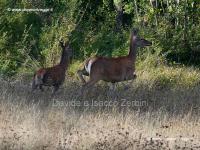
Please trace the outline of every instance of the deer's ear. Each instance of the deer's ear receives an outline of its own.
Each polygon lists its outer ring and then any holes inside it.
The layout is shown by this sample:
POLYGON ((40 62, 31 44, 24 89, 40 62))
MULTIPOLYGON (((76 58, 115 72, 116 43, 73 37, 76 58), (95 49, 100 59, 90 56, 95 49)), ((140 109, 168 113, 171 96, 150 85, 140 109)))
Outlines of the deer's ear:
POLYGON ((65 46, 66 48, 69 44, 69 41, 65 42, 65 46))
POLYGON ((60 39, 59 44, 61 47, 64 47, 64 43, 62 39, 61 41, 60 39))
POLYGON ((134 35, 138 35, 139 30, 136 28, 135 27, 132 31, 133 36, 134 35))

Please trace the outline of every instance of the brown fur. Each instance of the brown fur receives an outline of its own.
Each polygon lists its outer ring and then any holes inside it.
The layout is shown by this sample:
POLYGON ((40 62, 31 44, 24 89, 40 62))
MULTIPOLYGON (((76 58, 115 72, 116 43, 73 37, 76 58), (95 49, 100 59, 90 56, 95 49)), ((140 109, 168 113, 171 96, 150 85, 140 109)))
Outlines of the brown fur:
POLYGON ((135 79, 136 77, 135 71, 136 51, 137 47, 151 46, 151 42, 148 41, 139 37, 136 30, 135 30, 131 33, 130 48, 129 55, 116 58, 97 57, 91 58, 86 61, 85 65, 86 67, 91 60, 92 64, 90 70, 90 74, 87 72, 85 67, 77 72, 80 78, 84 84, 84 87, 87 88, 93 85, 100 80, 101 80, 114 83, 129 80, 135 79), (83 77, 83 75, 89 76, 90 80, 86 83, 83 77))

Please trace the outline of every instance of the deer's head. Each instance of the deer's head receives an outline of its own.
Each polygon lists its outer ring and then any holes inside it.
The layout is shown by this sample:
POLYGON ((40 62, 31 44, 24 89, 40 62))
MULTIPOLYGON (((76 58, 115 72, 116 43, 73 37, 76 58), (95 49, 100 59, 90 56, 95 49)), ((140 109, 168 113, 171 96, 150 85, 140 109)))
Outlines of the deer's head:
POLYGON ((64 55, 67 55, 70 59, 73 55, 73 51, 71 47, 70 46, 69 42, 64 42, 62 39, 59 43, 59 44, 61 47, 64 53, 64 55))
POLYGON ((132 41, 135 45, 136 44, 137 47, 142 47, 151 46, 152 44, 153 43, 145 39, 140 37, 138 34, 138 30, 136 29, 135 28, 132 32, 132 36, 131 34, 132 38, 132 41))

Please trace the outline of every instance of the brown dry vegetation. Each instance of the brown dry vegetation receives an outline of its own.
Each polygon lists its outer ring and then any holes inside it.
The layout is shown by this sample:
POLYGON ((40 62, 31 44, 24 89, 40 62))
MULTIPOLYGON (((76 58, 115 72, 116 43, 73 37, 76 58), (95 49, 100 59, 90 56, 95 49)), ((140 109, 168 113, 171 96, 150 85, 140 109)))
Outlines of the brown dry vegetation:
MULTIPOLYGON (((30 86, 27 82, 22 80, 9 81, 0 81, 0 149, 14 149, 18 150, 25 149, 33 149, 38 150, 43 149, 56 150, 54 149, 65 150, 84 149, 95 150, 122 150, 126 149, 131 150, 172 149, 200 149, 200 85, 196 84, 192 86, 178 86, 174 87, 164 86, 160 86, 161 81, 152 76, 152 81, 147 80, 147 74, 144 74, 131 85, 131 88, 125 91, 120 83, 115 92, 115 96, 109 92, 108 84, 102 83, 95 86, 84 98, 79 96, 80 82, 75 79, 68 79, 63 87, 53 99, 51 96, 51 89, 46 88, 44 92, 37 91, 34 93, 30 93, 30 86)), ((190 78, 188 74, 186 79, 190 78)))

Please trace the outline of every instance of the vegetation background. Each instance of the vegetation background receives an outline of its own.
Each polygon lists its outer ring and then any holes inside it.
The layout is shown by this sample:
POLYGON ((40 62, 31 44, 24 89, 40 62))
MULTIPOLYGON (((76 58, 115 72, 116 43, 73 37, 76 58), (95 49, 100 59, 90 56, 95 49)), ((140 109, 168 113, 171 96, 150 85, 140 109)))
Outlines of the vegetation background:
MULTIPOLYGON (((43 66, 50 66, 57 63, 60 56, 60 49, 58 45, 59 39, 63 38, 70 41, 71 45, 74 50, 74 62, 72 66, 78 66, 77 62, 81 63, 84 59, 93 55, 112 56, 117 56, 126 55, 129 48, 129 36, 131 28, 139 28, 142 36, 152 41, 153 45, 150 49, 139 50, 138 55, 138 59, 142 64, 148 57, 153 57, 147 64, 155 66, 160 58, 159 63, 193 65, 199 65, 200 59, 200 2, 197 0, 186 0, 182 1, 176 0, 151 0, 147 1, 143 0, 100 0, 96 1, 88 0, 46 0, 42 1, 30 0, 0 0, 0 7, 1 12, 0 17, 0 74, 7 76, 12 76, 18 74, 31 73, 37 68, 43 66), (11 11, 16 8, 37 9, 50 9, 50 11, 44 12, 39 11, 25 12, 11 11)), ((71 69, 70 72, 73 75, 75 69, 71 69)))

